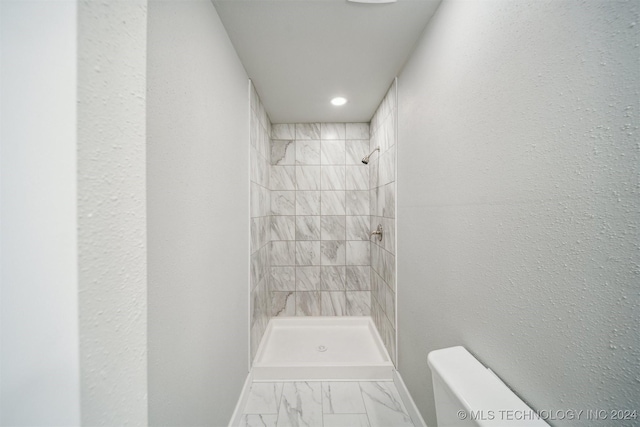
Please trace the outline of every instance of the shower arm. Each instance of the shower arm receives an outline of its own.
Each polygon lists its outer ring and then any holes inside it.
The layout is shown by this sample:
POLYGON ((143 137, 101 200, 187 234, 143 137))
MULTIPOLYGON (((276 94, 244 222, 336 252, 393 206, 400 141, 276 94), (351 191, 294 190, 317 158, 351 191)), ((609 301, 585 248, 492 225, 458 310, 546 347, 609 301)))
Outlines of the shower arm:
POLYGON ((378 146, 369 154, 362 159, 362 163, 366 164, 365 165, 369 163, 370 158, 376 151, 380 152, 380 146, 378 146))

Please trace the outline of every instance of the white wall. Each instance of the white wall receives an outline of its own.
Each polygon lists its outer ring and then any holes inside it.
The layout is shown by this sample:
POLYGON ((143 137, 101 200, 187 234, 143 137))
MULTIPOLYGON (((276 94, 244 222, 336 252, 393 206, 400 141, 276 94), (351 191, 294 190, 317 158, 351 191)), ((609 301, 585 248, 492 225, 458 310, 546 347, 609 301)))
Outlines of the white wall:
POLYGON ((158 1, 149 3, 148 60, 148 130, 147 149, 149 280, 149 415, 151 425, 227 425, 248 370, 249 145, 249 105, 247 76, 210 1, 206 0, 180 1, 158 1))
POLYGON ((78 347, 78 326, 76 208, 76 1, 11 1, 3 0, 0 6, 1 55, 2 71, 0 91, 1 127, 1 179, 1 296, 0 425, 78 425, 80 421, 78 347))
MULTIPOLYGON (((639 154, 638 141, 640 85, 638 2, 602 1, 579 2, 553 1, 447 1, 442 3, 399 79, 398 241, 399 369, 429 425, 435 425, 430 373, 425 359, 429 350, 463 344, 536 409, 636 409, 640 388, 637 378, 640 357, 639 250, 640 233, 639 154)), ((579 425, 602 425, 583 419, 579 425)), ((554 425, 574 425, 557 420, 554 425)))
POLYGON ((145 148, 146 36, 146 0, 126 0, 107 2, 83 0, 78 3, 78 204, 80 354, 83 425, 147 425, 147 289, 145 148))

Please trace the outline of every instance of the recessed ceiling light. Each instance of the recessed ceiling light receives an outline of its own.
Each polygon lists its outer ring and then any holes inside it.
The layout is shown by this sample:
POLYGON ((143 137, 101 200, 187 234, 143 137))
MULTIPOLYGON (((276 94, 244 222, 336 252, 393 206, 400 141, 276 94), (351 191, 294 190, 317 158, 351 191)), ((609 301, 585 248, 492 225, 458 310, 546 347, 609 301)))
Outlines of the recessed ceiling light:
POLYGON ((334 106, 341 106, 347 103, 347 99, 343 97, 336 97, 332 99, 331 102, 334 106))

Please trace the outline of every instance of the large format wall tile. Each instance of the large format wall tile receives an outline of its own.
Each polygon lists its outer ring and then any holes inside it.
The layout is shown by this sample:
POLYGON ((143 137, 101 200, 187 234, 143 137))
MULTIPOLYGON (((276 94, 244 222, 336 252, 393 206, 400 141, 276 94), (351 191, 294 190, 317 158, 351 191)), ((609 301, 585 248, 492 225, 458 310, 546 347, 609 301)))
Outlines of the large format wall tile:
MULTIPOLYGON (((370 292, 371 286, 369 238, 371 219, 370 166, 362 164, 361 159, 369 153, 370 138, 369 125, 365 123, 302 123, 271 125, 271 143, 267 151, 270 157, 268 162, 264 161, 254 173, 257 181, 269 181, 269 197, 256 190, 256 211, 268 210, 271 217, 267 237, 270 241, 268 280, 272 294, 269 300, 270 312, 280 316, 293 315, 317 315, 330 316, 353 315, 370 315, 371 301, 363 301, 370 292), (354 292, 367 292, 347 296, 346 290, 354 292)), ((260 283, 265 271, 256 257, 253 282, 260 283)), ((376 197, 374 211, 377 215, 379 202, 381 212, 386 208, 384 199, 376 197)), ((257 233, 252 239, 260 246, 265 235, 257 233)), ((259 159, 264 148, 256 149, 254 156, 259 159)), ((262 222, 255 221, 252 226, 257 229, 262 228, 262 222)))
MULTIPOLYGON (((271 155, 273 151, 279 163, 291 162, 292 156, 292 141, 274 145, 270 144, 271 125, 254 87, 251 85, 250 98, 251 113, 250 118, 250 215, 251 229, 250 280, 250 343, 251 357, 254 357, 267 325, 268 320, 271 315, 271 303, 269 294, 271 277, 271 248, 270 241, 274 235, 284 238, 291 237, 291 225, 283 220, 272 223, 271 216, 273 208, 286 210, 286 204, 273 196, 271 190, 272 159, 271 155)), ((278 175, 278 182, 283 180, 278 175)))
POLYGON ((321 144, 319 140, 296 140, 295 157, 295 163, 298 165, 321 165, 321 144))
POLYGON ((296 199, 296 193, 293 191, 271 191, 270 197, 271 215, 295 215, 296 199))
POLYGON ((344 140, 323 140, 321 147, 321 165, 345 165, 346 157, 346 145, 344 140))
POLYGON ((321 136, 323 140, 344 140, 346 135, 346 123, 321 123, 321 136))
POLYGON ((371 157, 369 172, 369 201, 370 229, 374 229, 380 224, 383 228, 383 240, 370 239, 370 257, 371 313, 377 328, 392 359, 395 363, 396 348, 395 299, 397 283, 396 276, 396 221, 395 217, 396 189, 397 115, 396 98, 397 89, 395 81, 372 118, 370 129, 370 151, 379 146, 381 150, 371 157))
POLYGON ((271 143, 271 165, 295 165, 296 157, 295 144, 295 140, 272 140, 271 143))
POLYGON ((346 146, 345 161, 347 165, 359 166, 366 167, 362 162, 363 158, 370 153, 369 146, 369 140, 368 139, 364 140, 357 140, 347 141, 346 146))
POLYGON ((296 140, 303 140, 307 139, 318 140, 320 139, 320 129, 321 127, 319 123, 301 123, 295 124, 296 134, 296 140))
POLYGON ((346 297, 345 292, 340 291, 338 292, 321 292, 321 316, 342 316, 346 315, 346 297))
POLYGON ((321 196, 320 191, 296 191, 296 196, 295 215, 320 215, 321 211, 321 196))
POLYGON ((351 140, 358 140, 369 139, 369 134, 370 128, 369 123, 346 123, 346 139, 351 140))

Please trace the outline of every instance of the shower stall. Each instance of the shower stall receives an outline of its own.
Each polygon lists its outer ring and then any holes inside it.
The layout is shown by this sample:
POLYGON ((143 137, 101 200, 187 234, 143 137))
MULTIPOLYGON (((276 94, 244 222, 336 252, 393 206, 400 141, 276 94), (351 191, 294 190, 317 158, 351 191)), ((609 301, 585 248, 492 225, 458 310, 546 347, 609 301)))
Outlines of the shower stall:
POLYGON ((250 297, 250 361, 256 375, 298 378, 310 378, 310 372, 318 372, 321 378, 349 378, 355 376, 388 379, 397 359, 396 330, 396 204, 397 84, 394 80, 369 123, 272 123, 253 84, 249 84, 250 112, 250 210, 251 214, 250 297), (376 369, 353 370, 355 366, 368 366, 376 369), (276 367, 300 367, 279 372, 276 367))

